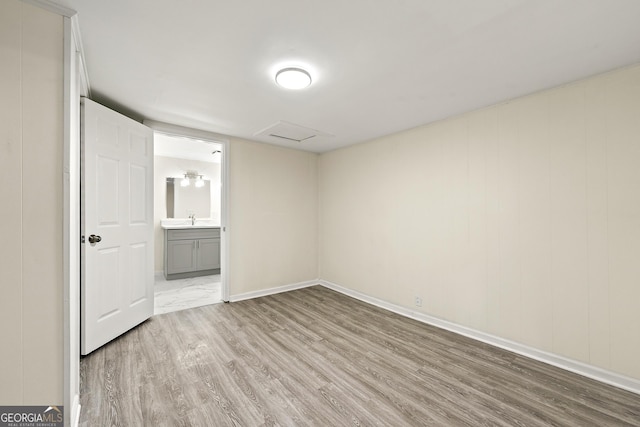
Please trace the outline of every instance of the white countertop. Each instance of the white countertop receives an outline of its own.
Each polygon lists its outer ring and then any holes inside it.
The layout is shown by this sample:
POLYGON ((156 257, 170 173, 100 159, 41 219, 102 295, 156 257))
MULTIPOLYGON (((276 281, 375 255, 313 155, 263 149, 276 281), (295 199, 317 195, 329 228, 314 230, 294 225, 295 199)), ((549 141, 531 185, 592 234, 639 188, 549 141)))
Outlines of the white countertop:
POLYGON ((208 219, 197 219, 193 225, 191 219, 163 219, 160 224, 163 229, 186 229, 209 228, 220 228, 220 224, 208 219))

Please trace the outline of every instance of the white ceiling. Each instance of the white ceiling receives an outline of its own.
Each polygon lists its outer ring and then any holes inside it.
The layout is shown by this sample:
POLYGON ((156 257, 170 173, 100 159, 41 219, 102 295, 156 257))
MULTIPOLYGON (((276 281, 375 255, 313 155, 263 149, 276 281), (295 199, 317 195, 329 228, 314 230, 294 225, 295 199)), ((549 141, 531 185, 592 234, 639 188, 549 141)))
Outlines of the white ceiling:
POLYGON ((317 152, 322 152, 403 130, 640 61, 640 0, 277 0, 185 0, 55 0, 61 4, 77 11, 93 98, 131 116, 317 152), (285 66, 302 66, 312 74, 314 84, 302 91, 283 90, 274 83, 275 70, 285 66), (297 143, 256 133, 281 121, 321 131, 320 136, 297 143))
POLYGON ((221 163, 222 156, 221 154, 222 146, 218 144, 206 141, 185 137, 181 137, 154 132, 154 155, 200 161, 212 163, 221 163))

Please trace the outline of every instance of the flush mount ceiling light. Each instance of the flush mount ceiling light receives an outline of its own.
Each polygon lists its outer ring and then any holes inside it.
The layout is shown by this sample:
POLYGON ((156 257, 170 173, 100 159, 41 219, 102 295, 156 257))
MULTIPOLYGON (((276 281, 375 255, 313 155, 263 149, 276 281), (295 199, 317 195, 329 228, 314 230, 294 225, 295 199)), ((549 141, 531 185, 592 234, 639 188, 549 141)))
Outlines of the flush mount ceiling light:
POLYGON ((311 77, 309 73, 301 68, 296 68, 290 67, 282 69, 276 73, 275 79, 278 84, 283 87, 289 89, 302 89, 308 87, 311 83, 311 77))

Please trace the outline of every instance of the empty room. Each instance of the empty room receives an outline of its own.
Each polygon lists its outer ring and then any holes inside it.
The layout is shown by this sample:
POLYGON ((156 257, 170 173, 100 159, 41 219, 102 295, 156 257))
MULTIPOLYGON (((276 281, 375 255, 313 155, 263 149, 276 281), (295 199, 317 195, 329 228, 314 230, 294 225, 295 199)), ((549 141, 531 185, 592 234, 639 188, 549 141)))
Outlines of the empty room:
POLYGON ((0 425, 97 426, 424 426, 640 426, 640 25, 640 2, 633 0, 511 0, 299 1, 3 0, 0 4, 0 40, 2 48, 0 167, 3 171, 2 267, 0 397, 0 425))

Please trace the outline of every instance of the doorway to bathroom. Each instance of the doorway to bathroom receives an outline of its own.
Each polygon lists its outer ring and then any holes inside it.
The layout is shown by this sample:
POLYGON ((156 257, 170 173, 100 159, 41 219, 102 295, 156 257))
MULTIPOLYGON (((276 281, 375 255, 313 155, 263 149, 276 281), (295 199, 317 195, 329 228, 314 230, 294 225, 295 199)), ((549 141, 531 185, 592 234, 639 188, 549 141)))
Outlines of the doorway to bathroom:
POLYGON ((165 130, 154 129, 154 235, 155 239, 154 268, 155 272, 154 295, 154 315, 219 303, 225 300, 226 271, 225 267, 226 251, 226 202, 224 181, 226 141, 192 136, 165 130))

